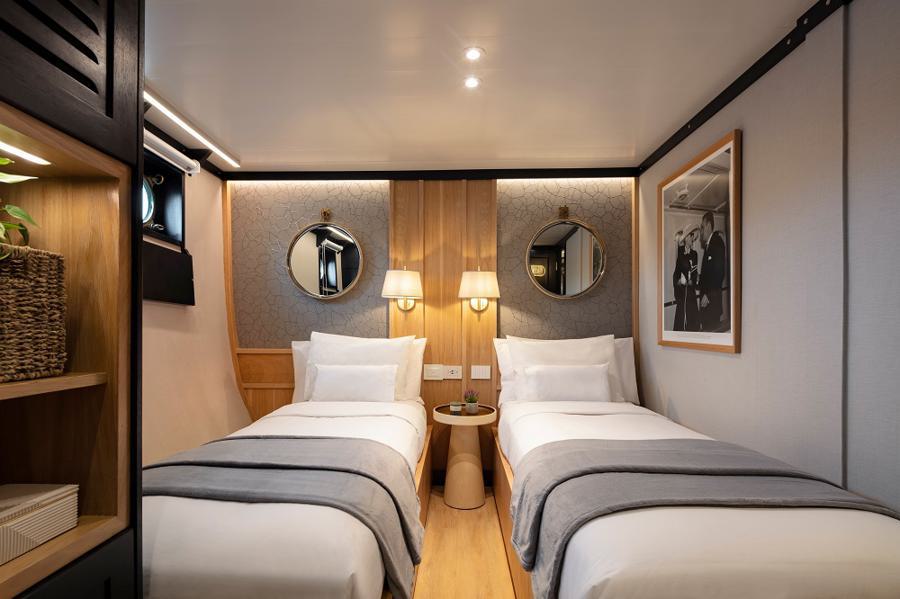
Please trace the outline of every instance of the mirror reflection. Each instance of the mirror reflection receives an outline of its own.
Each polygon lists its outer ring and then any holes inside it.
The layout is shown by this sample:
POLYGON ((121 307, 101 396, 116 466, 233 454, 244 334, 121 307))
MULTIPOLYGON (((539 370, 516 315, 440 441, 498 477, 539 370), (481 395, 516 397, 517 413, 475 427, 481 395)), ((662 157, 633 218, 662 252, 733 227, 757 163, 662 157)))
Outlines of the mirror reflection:
POLYGON ((559 220, 551 223, 542 228, 531 241, 527 253, 527 269, 529 277, 540 290, 553 297, 568 299, 584 294, 599 282, 605 271, 606 253, 605 245, 597 233, 586 224, 573 220, 559 220))
POLYGON ((288 267, 293 282, 307 295, 321 299, 332 299, 347 293, 358 281, 363 265, 363 256, 361 247, 353 236, 347 229, 331 223, 316 223, 306 228, 295 237, 288 251, 288 267))

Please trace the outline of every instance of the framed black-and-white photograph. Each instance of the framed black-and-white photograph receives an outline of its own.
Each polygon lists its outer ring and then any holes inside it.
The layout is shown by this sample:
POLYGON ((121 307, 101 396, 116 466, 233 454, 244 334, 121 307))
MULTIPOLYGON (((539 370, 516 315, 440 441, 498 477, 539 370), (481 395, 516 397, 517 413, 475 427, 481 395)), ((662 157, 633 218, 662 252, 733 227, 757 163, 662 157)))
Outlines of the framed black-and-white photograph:
POLYGON ((734 130, 658 185, 658 237, 659 259, 658 286, 658 344, 732 353, 740 352, 740 258, 741 131, 734 130))

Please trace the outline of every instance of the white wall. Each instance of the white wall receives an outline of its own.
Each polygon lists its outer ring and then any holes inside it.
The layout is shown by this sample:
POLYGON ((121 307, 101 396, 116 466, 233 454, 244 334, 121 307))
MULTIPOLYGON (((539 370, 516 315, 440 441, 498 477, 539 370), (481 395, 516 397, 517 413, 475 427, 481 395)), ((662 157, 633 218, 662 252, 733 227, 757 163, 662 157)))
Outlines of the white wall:
POLYGON ((848 481, 850 489, 875 497, 900 510, 900 340, 900 157, 900 3, 895 0, 857 0, 850 5, 848 60, 848 257, 850 265, 848 287, 848 420, 847 425, 848 481))
POLYGON ((746 445, 838 482, 842 475, 842 349, 843 285, 842 101, 843 11, 838 11, 811 33, 805 43, 640 177, 640 310, 642 385, 646 405, 690 427, 717 438, 746 445), (733 355, 657 346, 657 184, 711 144, 733 129, 743 129, 743 270, 742 353, 733 355))
POLYGON ((149 301, 143 302, 143 396, 142 400, 143 460, 145 464, 225 435, 249 424, 250 420, 236 386, 227 333, 224 289, 221 181, 204 171, 186 180, 186 244, 193 258, 196 306, 185 306, 149 301))

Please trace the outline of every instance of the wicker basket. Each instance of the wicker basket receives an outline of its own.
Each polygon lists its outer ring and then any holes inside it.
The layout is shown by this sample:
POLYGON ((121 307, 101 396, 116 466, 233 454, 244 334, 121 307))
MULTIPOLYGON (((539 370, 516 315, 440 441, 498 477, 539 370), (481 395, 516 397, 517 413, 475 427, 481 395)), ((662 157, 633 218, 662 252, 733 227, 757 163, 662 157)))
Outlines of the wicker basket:
POLYGON ((64 260, 62 255, 31 248, 0 244, 0 255, 10 253, 9 257, 0 261, 0 383, 60 375, 63 371, 66 359, 66 333, 65 329, 66 299, 64 280, 64 260))

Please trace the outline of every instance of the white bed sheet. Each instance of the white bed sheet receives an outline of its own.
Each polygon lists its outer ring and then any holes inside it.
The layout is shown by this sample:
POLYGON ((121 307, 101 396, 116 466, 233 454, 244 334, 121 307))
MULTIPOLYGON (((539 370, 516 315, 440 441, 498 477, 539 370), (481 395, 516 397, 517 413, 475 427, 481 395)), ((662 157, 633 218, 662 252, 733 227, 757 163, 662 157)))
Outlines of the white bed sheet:
MULTIPOLYGON (((651 598, 810 599, 834 598, 883 599, 900 597, 900 522, 884 516, 858 511, 831 509, 767 509, 683 507, 662 507, 623 512, 595 519, 581 528, 571 539, 564 559, 559 596, 563 599, 651 598)), ((513 470, 528 451, 548 442, 579 438, 631 439, 708 438, 639 406, 618 403, 532 402, 504 404, 499 425, 500 444, 513 470)))
MULTIPOLYGON (((145 596, 149 598, 203 598, 234 599, 246 597, 332 599, 379 599, 383 588, 384 569, 373 532, 351 515, 332 507, 295 504, 254 504, 156 496, 143 498, 143 563, 145 596)), ((420 401, 388 402, 305 402, 287 405, 232 435, 278 435, 329 436, 371 439, 386 444, 403 454, 413 473, 424 443, 427 419, 420 401)))

